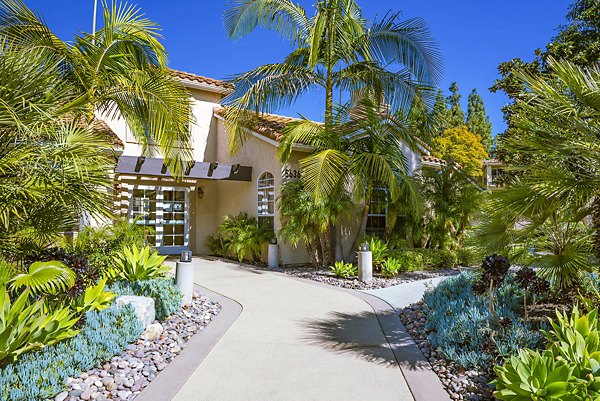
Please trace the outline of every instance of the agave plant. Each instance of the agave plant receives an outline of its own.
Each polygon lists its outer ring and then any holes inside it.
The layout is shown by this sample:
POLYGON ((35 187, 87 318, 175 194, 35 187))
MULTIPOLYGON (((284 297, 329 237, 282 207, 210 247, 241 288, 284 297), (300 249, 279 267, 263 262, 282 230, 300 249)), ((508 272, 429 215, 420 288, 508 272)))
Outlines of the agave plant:
POLYGON ((32 304, 29 302, 31 290, 27 289, 12 303, 6 287, 0 285, 0 364, 13 360, 23 353, 44 347, 73 336, 79 332, 73 328, 78 320, 67 308, 60 308, 47 313, 43 298, 32 304))
POLYGON ((129 281, 144 280, 159 277, 163 277, 170 271, 169 267, 162 265, 167 256, 161 256, 151 250, 150 245, 139 249, 134 245, 126 248, 118 255, 114 259, 117 266, 110 269, 107 274, 108 278, 113 279, 120 279, 129 281))
POLYGON ((392 277, 398 274, 400 271, 402 267, 401 263, 398 259, 394 258, 388 258, 381 266, 381 272, 382 276, 387 277, 392 277))
POLYGON ((16 289, 27 288, 34 294, 42 293, 49 294, 55 294, 61 291, 65 291, 74 285, 76 276, 73 271, 61 262, 55 261, 50 261, 46 262, 35 262, 30 265, 27 273, 18 274, 11 281, 11 288, 16 289))
POLYGON ((103 278, 97 285, 87 287, 84 293, 76 300, 74 305, 75 309, 78 313, 83 314, 93 310, 99 311, 108 308, 111 302, 117 295, 112 292, 104 290, 107 282, 107 278, 103 278))

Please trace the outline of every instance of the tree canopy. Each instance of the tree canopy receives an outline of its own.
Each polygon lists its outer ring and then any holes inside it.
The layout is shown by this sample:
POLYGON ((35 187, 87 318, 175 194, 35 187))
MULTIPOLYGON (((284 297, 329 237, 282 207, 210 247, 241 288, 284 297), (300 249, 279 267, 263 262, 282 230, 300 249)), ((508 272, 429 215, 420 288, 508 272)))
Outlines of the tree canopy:
POLYGON ((464 125, 459 127, 446 129, 443 134, 435 138, 432 142, 432 147, 436 156, 443 158, 447 160, 452 160, 461 165, 465 173, 474 177, 478 177, 482 175, 482 161, 488 156, 480 138, 477 134, 470 132, 464 125))

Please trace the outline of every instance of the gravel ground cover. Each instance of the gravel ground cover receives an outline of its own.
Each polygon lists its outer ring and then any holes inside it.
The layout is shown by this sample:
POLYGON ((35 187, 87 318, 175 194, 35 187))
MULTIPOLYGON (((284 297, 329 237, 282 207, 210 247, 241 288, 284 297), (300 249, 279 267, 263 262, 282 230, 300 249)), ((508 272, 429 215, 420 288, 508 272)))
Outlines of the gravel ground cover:
POLYGON ((324 269, 316 269, 312 267, 287 267, 280 270, 288 274, 339 287, 358 290, 371 290, 385 288, 409 282, 444 276, 451 276, 460 274, 461 269, 448 269, 430 270, 406 273, 402 273, 395 277, 391 278, 385 278, 378 275, 374 275, 373 280, 368 283, 364 283, 355 278, 337 278, 330 270, 324 269))
POLYGON ((427 339, 428 334, 425 328, 426 318, 423 309, 423 302, 418 302, 403 309, 400 313, 400 318, 402 322, 411 335, 423 354, 432 366, 433 371, 437 374, 450 396, 454 400, 477 401, 482 401, 493 400, 493 386, 488 384, 492 378, 490 372, 475 370, 466 370, 458 366, 452 362, 439 357, 427 339))
POLYGON ((211 301, 204 296, 195 293, 192 304, 181 309, 161 322, 163 333, 153 341, 140 339, 130 346, 120 355, 113 358, 101 366, 83 373, 79 377, 69 378, 67 390, 57 395, 54 401, 63 401, 96 400, 100 401, 113 400, 133 400, 184 348, 187 341, 195 334, 203 330, 220 311, 220 305, 211 301))

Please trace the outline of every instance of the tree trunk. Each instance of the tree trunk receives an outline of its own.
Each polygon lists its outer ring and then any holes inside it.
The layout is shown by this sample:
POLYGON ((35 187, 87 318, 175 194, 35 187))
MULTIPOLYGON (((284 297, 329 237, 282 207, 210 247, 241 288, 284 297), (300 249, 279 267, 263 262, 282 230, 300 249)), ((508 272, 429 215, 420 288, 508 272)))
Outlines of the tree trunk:
POLYGON ((366 230, 367 223, 370 207, 372 187, 369 185, 366 192, 364 202, 365 200, 365 205, 362 212, 361 221, 359 228, 357 232, 351 248, 347 256, 346 255, 346 260, 354 260, 356 252, 360 244, 360 242, 364 237, 366 230))
POLYGON ((600 194, 595 197, 593 202, 592 223, 594 230, 594 254, 598 261, 600 261, 600 194))
POLYGON ((343 250, 343 246, 342 242, 343 238, 342 233, 342 226, 339 222, 335 228, 336 235, 335 242, 336 249, 335 252, 335 261, 343 261, 344 257, 343 250))
POLYGON ((332 245, 331 236, 331 224, 326 229, 322 236, 323 237, 322 241, 323 245, 323 267, 327 267, 334 264, 332 262, 334 259, 334 250, 332 245))

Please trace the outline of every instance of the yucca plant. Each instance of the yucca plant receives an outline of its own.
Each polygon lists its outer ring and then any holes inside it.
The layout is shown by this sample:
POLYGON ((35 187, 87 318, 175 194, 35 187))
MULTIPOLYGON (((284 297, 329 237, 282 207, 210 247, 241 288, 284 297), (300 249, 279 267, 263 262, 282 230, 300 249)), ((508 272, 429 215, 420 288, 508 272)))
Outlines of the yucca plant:
POLYGON ((43 299, 30 303, 30 290, 26 289, 12 304, 7 288, 0 285, 0 365, 14 360, 22 353, 41 348, 73 336, 79 332, 73 328, 78 320, 67 308, 61 308, 51 311, 47 311, 43 299))
POLYGON ((149 245, 139 249, 134 245, 124 249, 119 255, 115 256, 114 261, 116 266, 108 270, 107 276, 112 280, 123 280, 132 281, 143 280, 165 276, 170 271, 169 267, 162 265, 167 256, 161 256, 152 250, 149 245))
POLYGON ((343 278, 348 278, 355 277, 358 272, 358 267, 351 263, 346 263, 341 261, 339 262, 335 262, 334 266, 330 266, 330 268, 336 277, 343 278))
POLYGON ((41 293, 50 294, 56 294, 61 291, 64 291, 72 287, 75 283, 75 273, 61 262, 55 261, 49 261, 47 262, 34 262, 28 267, 28 272, 16 275, 11 281, 11 288, 17 290, 22 288, 26 288, 30 290, 32 294, 37 294, 41 293))

